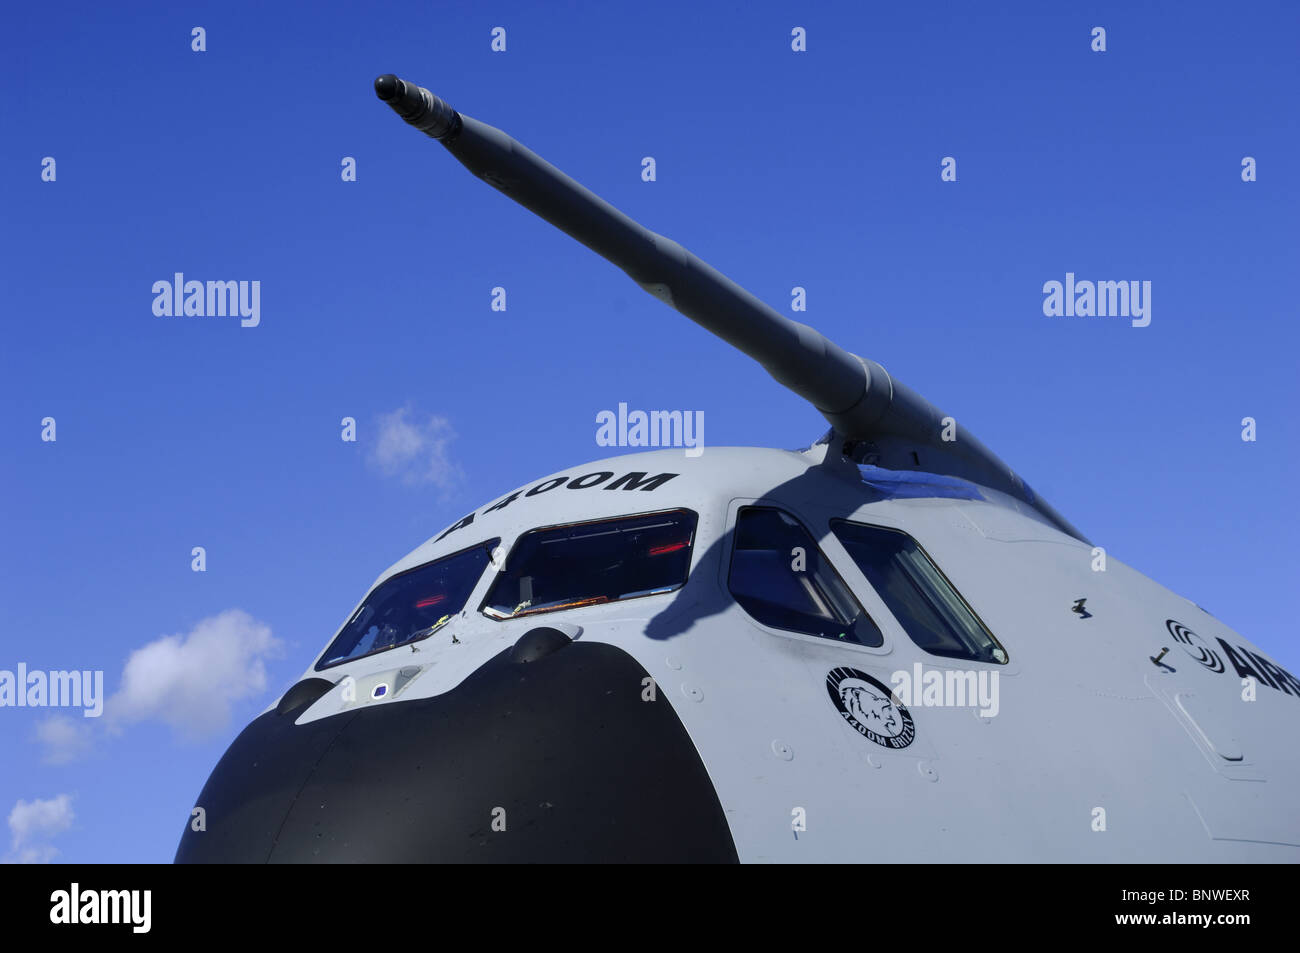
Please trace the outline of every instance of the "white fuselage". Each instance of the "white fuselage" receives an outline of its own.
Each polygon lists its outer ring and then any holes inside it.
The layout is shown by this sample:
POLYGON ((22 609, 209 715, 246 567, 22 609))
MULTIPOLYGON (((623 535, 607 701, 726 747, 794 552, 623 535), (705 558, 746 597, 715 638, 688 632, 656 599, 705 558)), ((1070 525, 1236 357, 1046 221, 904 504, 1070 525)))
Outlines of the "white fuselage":
MULTIPOLYGON (((632 655, 649 674, 684 724, 713 783, 742 861, 1300 861, 1300 758, 1293 738, 1300 719, 1300 690, 1249 642, 1189 601, 1049 525, 1026 507, 986 490, 984 499, 891 497, 817 463, 808 453, 711 447, 698 458, 671 450, 617 457, 571 468, 488 504, 393 565, 377 581, 496 536, 506 555, 519 535, 540 527, 684 507, 699 514, 689 580, 675 592, 500 621, 478 611, 496 570, 489 565, 460 615, 427 640, 305 675, 337 680, 350 675, 361 690, 348 702, 337 685, 299 716, 300 724, 358 705, 392 705, 445 693, 536 625, 559 626, 582 641, 607 642, 632 655), (802 522, 884 635, 876 649, 770 628, 750 617, 727 591, 732 535, 738 509, 757 502, 782 508, 802 522), (949 660, 925 652, 909 637, 827 526, 832 517, 904 531, 917 541, 1009 654, 1007 664, 949 660), (846 666, 892 686, 934 672, 975 673, 965 684, 997 687, 996 706, 930 704, 922 691, 906 701, 916 735, 906 747, 892 749, 856 732, 827 696, 827 673, 846 666), (586 474, 677 474, 649 490, 568 485, 586 474), (371 701, 369 687, 412 665, 421 669, 397 691, 371 701), (1242 660, 1265 676, 1250 694, 1235 666, 1242 660)), ((643 692, 638 684, 610 686, 610 690, 643 692)))

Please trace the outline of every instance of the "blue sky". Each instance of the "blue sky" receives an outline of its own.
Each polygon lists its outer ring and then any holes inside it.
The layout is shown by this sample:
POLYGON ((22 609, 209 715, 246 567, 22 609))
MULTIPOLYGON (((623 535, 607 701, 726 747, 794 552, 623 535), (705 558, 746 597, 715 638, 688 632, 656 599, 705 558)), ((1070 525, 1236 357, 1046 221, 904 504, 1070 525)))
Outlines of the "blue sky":
POLYGON ((1296 673, 1300 666, 1294 621, 1297 435, 1297 183, 1300 8, 1291 3, 898 4, 494 3, 147 4, 126 15, 99 4, 35 4, 8 10, 0 55, 6 137, 0 155, 5 346, 0 351, 1 594, 6 611, 0 668, 103 669, 117 707, 93 725, 50 721, 51 711, 0 709, 0 808, 11 821, 0 855, 84 862, 170 860, 191 802, 229 740, 300 672, 380 570, 458 517, 531 478, 609 454, 595 443, 595 413, 625 401, 630 407, 703 410, 708 445, 804 446, 824 430, 822 418, 745 358, 639 290, 620 272, 482 184, 373 97, 374 76, 395 71, 512 135, 651 228, 672 237, 787 314, 792 286, 807 288, 807 321, 847 349, 878 361, 977 435, 1108 552, 1205 607, 1296 673), (1086 279, 1152 281, 1152 322, 1044 316, 1042 285, 1069 272, 1086 279), (154 316, 152 284, 179 271, 196 280, 260 280, 262 320, 154 316), (957 158, 957 182, 940 182, 942 157, 957 158), (1259 181, 1241 181, 1242 157, 1256 157, 1259 181), (343 416, 358 421, 357 443, 339 439, 343 416), (489 310, 492 287, 507 288, 507 311, 489 310), (207 572, 191 572, 192 547, 206 547, 207 572), (657 182, 641 181, 641 157, 656 158, 657 182), (794 26, 807 28, 807 52, 790 50, 794 26), (1092 27, 1107 29, 1107 51, 1090 50, 1092 27), (342 157, 356 158, 357 182, 341 181, 342 157), (206 52, 191 51, 192 27, 206 28, 206 52), (1242 442, 1244 416, 1257 418, 1258 440, 1242 442), (506 52, 489 49, 494 26, 506 28, 506 52), (55 418, 57 441, 41 441, 42 418, 55 418), (45 156, 56 159, 56 181, 41 181, 45 156))

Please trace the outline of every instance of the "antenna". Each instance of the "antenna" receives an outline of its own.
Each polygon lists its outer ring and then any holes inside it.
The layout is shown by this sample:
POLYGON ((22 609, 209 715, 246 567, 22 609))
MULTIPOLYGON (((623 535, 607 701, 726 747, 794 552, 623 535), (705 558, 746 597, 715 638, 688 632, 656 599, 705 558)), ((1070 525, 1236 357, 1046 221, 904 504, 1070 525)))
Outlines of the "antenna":
POLYGON ((461 114, 426 89, 386 73, 375 81, 375 93, 408 123, 438 141, 476 176, 621 268, 643 289, 757 361, 780 383, 814 405, 832 425, 832 444, 841 441, 840 452, 854 460, 901 470, 923 470, 962 477, 1002 492, 1029 505, 1063 531, 1086 542, 1080 533, 1043 501, 1000 459, 964 430, 954 441, 943 441, 945 414, 887 373, 881 365, 846 351, 812 328, 785 317, 671 239, 650 231, 496 128, 461 114))

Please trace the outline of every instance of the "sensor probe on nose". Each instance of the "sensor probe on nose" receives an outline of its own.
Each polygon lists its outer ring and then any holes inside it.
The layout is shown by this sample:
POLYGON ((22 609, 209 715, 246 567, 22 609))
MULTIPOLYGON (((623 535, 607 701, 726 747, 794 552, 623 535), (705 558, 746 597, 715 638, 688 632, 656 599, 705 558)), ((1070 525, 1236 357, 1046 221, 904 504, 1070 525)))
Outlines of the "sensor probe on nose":
POLYGON ((392 74, 384 74, 377 78, 374 85, 377 96, 386 103, 408 123, 433 138, 442 141, 456 137, 462 126, 461 116, 445 102, 425 88, 404 81, 392 74))
POLYGON ((386 73, 375 80, 375 93, 406 122, 438 141, 474 175, 619 267, 645 290, 759 362, 778 381, 818 407, 840 434, 856 438, 872 424, 938 432, 940 415, 927 405, 912 405, 882 367, 843 350, 811 327, 793 322, 670 239, 650 231, 497 128, 459 113, 425 88, 386 73), (918 415, 928 417, 924 425, 911 418, 918 415))
POLYGON ((460 113, 426 89, 387 73, 375 80, 375 93, 409 124, 439 141, 469 172, 619 267, 641 288, 757 361, 774 379, 818 409, 831 425, 837 449, 846 441, 859 445, 865 455, 854 460, 900 470, 924 469, 962 478, 1004 493, 1029 505, 1067 534, 1086 541, 1080 532, 1028 488, 1013 470, 965 429, 959 442, 944 436, 952 419, 887 372, 880 364, 844 350, 812 327, 792 321, 674 241, 649 230, 577 182, 501 130, 460 113))

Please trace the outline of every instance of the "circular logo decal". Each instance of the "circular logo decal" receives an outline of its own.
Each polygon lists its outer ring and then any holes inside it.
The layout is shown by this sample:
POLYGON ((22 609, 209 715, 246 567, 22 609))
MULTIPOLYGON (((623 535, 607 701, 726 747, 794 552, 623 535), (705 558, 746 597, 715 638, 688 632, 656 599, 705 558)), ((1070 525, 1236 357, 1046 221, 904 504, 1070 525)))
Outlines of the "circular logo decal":
POLYGON ((1218 673, 1224 672, 1225 666, 1217 653, 1210 649, 1204 639, 1191 630, 1174 620, 1166 620, 1166 627, 1171 635, 1193 659, 1212 671, 1218 673))
POLYGON ((866 738, 884 747, 900 749, 909 745, 915 737, 914 719, 889 688, 868 674, 852 668, 838 667, 828 673, 826 683, 831 700, 847 723, 866 738))

